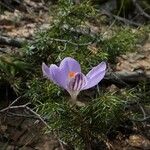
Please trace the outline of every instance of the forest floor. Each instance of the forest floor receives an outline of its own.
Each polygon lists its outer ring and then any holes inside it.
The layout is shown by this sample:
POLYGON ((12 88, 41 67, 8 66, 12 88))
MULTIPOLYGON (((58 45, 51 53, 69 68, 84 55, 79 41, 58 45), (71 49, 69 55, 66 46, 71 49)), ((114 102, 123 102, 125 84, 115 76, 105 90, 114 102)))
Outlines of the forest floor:
MULTIPOLYGON (((38 120, 19 116, 15 116, 13 117, 2 114, 0 114, 0 150, 58 150, 62 150, 62 147, 58 141, 58 140, 48 134, 43 135, 43 129, 44 125, 38 120)), ((14 9, 14 12, 6 10, 0 16, 0 36, 4 36, 14 38, 19 38, 29 40, 34 40, 34 34, 40 30, 49 28, 52 19, 53 19, 51 15, 48 7, 40 1, 30 0, 24 0, 26 10, 20 9, 14 9)), ((111 139, 106 142, 108 149, 117 150, 129 150, 150 149, 150 125, 143 123, 142 129, 141 126, 134 125, 134 127, 126 124, 124 128, 124 132, 120 133, 115 139, 111 139)), ((115 70, 118 71, 133 71, 142 70, 149 74, 150 74, 150 33, 145 41, 137 46, 137 51, 133 52, 129 52, 125 54, 118 57, 117 60, 117 64, 115 70)), ((7 49, 5 50, 12 53, 20 50, 17 47, 0 44, 0 49, 7 49)), ((149 108, 147 108, 147 114, 150 114, 149 108)), ((99 26, 94 28, 99 29, 99 26)))

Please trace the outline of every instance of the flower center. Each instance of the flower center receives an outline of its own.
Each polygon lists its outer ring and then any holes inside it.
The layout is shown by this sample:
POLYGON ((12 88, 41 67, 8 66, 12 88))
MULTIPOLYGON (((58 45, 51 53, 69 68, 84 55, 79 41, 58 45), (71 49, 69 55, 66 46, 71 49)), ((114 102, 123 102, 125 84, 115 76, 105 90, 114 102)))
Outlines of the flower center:
POLYGON ((72 71, 71 70, 68 74, 69 79, 70 78, 74 78, 76 73, 72 71))

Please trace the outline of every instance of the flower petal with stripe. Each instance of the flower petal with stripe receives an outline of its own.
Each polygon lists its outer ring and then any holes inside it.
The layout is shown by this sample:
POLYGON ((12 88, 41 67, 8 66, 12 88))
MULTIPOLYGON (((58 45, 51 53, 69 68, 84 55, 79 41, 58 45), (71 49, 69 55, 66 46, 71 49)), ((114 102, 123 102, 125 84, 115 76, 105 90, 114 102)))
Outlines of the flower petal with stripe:
POLYGON ((67 87, 68 92, 72 95, 72 93, 77 93, 78 94, 87 84, 87 80, 86 76, 82 73, 76 73, 75 77, 70 79, 70 81, 68 83, 68 89, 67 87))

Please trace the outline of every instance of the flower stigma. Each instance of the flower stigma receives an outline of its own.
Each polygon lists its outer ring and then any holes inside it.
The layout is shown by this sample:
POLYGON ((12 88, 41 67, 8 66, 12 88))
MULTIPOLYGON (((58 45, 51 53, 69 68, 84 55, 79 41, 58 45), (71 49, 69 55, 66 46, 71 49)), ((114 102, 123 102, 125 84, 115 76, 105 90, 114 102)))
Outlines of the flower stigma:
POLYGON ((74 78, 76 74, 75 72, 71 71, 68 73, 68 77, 70 78, 74 78))

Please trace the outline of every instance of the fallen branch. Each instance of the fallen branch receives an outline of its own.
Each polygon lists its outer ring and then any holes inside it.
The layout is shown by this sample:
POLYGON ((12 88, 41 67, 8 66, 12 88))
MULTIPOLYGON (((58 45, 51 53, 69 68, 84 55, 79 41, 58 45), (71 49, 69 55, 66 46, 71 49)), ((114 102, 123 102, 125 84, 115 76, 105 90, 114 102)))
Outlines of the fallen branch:
POLYGON ((119 16, 117 16, 105 10, 102 10, 101 15, 105 15, 111 18, 113 18, 124 23, 124 24, 131 25, 137 27, 142 26, 142 24, 131 21, 125 18, 123 18, 119 16))
MULTIPOLYGON (((28 41, 22 38, 12 38, 4 36, 0 36, 0 44, 5 45, 13 46, 16 47, 20 47, 18 48, 22 47, 25 42, 31 42, 31 40, 29 41, 28 39, 28 41)), ((50 38, 49 40, 63 43, 67 44, 71 44, 77 46, 86 46, 92 44, 92 42, 84 43, 77 43, 67 40, 54 38, 50 38)), ((4 52, 5 49, 0 49, 1 52, 4 52)))
POLYGON ((12 38, 4 36, 0 36, 0 44, 3 45, 7 45, 16 47, 20 47, 19 48, 23 46, 23 44, 27 41, 23 38, 12 38))
POLYGON ((138 4, 137 0, 132 0, 133 3, 142 16, 146 17, 146 18, 150 19, 150 15, 145 12, 142 7, 138 4))
POLYGON ((139 71, 129 72, 121 71, 113 73, 112 72, 108 72, 105 77, 104 80, 111 82, 116 83, 123 85, 128 85, 130 83, 137 83, 141 81, 147 80, 150 81, 150 74, 148 74, 142 70, 137 70, 139 71))

